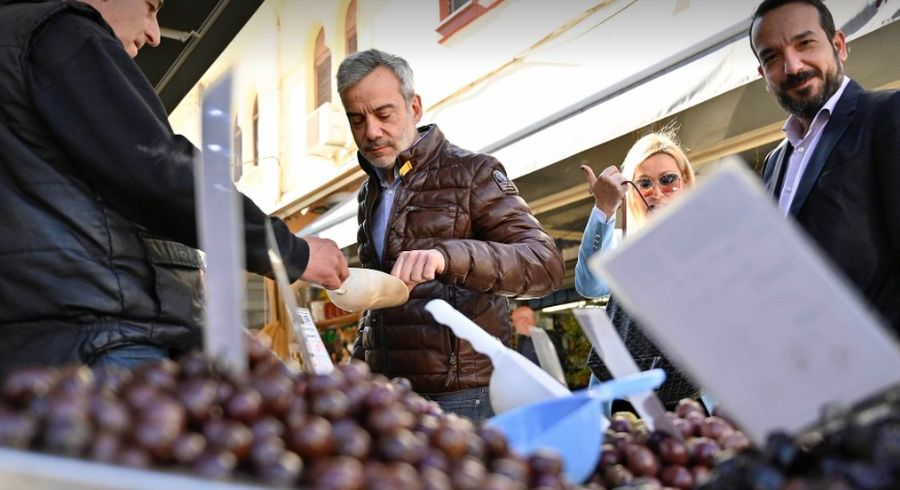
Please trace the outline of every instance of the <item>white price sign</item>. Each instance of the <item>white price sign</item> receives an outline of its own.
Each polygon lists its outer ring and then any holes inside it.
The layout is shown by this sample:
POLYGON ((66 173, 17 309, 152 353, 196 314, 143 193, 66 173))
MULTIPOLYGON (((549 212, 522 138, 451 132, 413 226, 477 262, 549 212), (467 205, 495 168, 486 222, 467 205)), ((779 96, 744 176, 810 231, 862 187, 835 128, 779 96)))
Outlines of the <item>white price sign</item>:
POLYGON ((608 254, 590 259, 591 270, 609 283, 613 292, 664 352, 715 398, 756 444, 762 444, 771 431, 799 432, 816 424, 827 404, 851 405, 900 383, 900 345, 864 305, 856 290, 848 286, 793 223, 785 219, 764 192, 757 178, 741 165, 731 165, 718 172, 653 218, 649 226, 608 254))

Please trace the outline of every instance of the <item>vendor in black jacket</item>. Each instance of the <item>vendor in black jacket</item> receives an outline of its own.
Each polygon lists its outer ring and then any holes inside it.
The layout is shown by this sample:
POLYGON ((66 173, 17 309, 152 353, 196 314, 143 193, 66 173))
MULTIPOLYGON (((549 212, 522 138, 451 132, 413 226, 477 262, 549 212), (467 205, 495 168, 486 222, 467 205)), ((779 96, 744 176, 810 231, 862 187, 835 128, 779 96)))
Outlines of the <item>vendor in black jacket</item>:
MULTIPOLYGON (((132 59, 143 45, 158 46, 160 37, 156 14, 164 0, 0 0, 0 327, 0 378, 13 367, 78 362, 129 365, 199 347, 202 304, 194 204, 193 158, 196 150, 187 139, 173 133, 160 99, 132 59)), ((295 238, 281 220, 271 219, 289 275, 336 288, 347 275, 346 261, 337 246, 328 240, 295 238)), ((246 246, 246 267, 254 273, 270 274, 263 224, 270 219, 247 198, 242 196, 246 246)))

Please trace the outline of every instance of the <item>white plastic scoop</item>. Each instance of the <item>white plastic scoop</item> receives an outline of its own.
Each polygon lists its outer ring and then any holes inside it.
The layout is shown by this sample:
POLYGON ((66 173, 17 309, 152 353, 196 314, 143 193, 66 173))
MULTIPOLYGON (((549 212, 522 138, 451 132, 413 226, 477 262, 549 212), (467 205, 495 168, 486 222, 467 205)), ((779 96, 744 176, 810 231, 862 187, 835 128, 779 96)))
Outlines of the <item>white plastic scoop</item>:
POLYGON ((449 327, 457 337, 467 340, 477 351, 490 357, 494 368, 489 387, 491 403, 495 413, 501 413, 531 403, 571 395, 570 391, 538 366, 517 352, 504 346, 498 339, 490 335, 480 327, 444 301, 437 299, 427 303, 426 308, 433 316, 436 321, 449 327))
POLYGON ((349 268, 349 276, 338 289, 326 291, 332 303, 344 310, 351 312, 356 312, 371 309, 385 308, 402 305, 409 299, 409 288, 398 278, 377 270, 360 268, 349 268))

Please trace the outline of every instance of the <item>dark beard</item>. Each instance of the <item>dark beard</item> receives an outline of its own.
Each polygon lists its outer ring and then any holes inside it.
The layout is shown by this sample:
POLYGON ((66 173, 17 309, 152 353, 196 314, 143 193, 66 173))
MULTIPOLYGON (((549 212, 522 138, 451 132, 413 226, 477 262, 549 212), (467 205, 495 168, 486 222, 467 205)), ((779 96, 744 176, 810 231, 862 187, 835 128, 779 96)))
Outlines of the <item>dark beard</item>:
POLYGON ((811 70, 788 76, 784 83, 782 83, 777 96, 780 105, 789 113, 801 119, 812 120, 823 106, 838 90, 842 81, 842 71, 839 63, 837 70, 824 76, 817 70, 811 70), (822 90, 817 94, 801 99, 792 98, 787 92, 790 88, 818 75, 825 81, 822 90))

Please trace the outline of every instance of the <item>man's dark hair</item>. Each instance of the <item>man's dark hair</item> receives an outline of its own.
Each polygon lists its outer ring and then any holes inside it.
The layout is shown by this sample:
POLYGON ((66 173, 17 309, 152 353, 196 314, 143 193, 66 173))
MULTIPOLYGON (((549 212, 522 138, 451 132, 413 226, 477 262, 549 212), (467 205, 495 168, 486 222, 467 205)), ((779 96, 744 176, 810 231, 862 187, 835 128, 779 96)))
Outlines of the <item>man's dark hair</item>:
POLYGON ((801 3, 813 6, 818 10, 821 26, 827 35, 827 39, 831 40, 836 33, 836 29, 832 15, 828 9, 821 0, 764 0, 756 9, 753 15, 748 33, 751 46, 751 50, 755 53, 755 48, 753 45, 752 30, 757 21, 771 11, 788 4, 793 3, 801 3))

